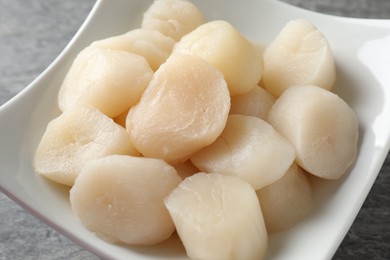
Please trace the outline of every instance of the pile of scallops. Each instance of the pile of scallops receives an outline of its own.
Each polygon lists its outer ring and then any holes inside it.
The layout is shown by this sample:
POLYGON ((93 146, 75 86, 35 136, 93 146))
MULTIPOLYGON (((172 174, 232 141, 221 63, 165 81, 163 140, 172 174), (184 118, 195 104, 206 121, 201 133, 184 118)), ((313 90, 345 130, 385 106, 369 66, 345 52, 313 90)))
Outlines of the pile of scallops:
POLYGON ((347 171, 357 157, 358 123, 356 115, 346 102, 331 91, 336 77, 335 64, 329 44, 324 35, 309 21, 299 19, 288 22, 268 45, 251 42, 231 24, 222 20, 206 21, 200 10, 187 0, 155 0, 145 12, 140 27, 123 34, 93 42, 79 53, 73 62, 58 93, 58 105, 62 113, 49 122, 35 153, 34 164, 36 172, 55 182, 69 186, 71 208, 86 228, 108 242, 132 245, 154 245, 167 239, 176 231, 189 257, 193 259, 262 259, 266 254, 269 234, 289 229, 307 217, 314 203, 310 178, 338 179, 347 171))

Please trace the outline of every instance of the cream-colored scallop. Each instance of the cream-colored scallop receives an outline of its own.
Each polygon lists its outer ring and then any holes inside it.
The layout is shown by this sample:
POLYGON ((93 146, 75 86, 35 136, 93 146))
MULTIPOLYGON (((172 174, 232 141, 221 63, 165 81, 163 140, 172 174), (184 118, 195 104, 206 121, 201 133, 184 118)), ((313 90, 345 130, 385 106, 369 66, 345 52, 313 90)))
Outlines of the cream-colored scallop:
POLYGON ((358 144, 358 121, 355 114, 348 104, 335 94, 317 86, 296 86, 288 89, 279 97, 269 111, 268 122, 295 147, 297 155, 296 162, 307 171, 319 177, 330 179, 336 179, 342 176, 356 159, 358 144))
POLYGON ((163 241, 170 237, 175 229, 173 222, 162 200, 180 183, 181 179, 177 174, 175 169, 162 160, 121 155, 111 155, 86 163, 70 192, 71 207, 86 228, 95 233, 104 240, 134 245, 152 245, 163 241))
POLYGON ((75 59, 66 76, 59 92, 58 99, 59 108, 64 111, 77 104, 88 104, 97 108, 109 117, 113 118, 117 116, 137 102, 153 76, 153 71, 144 57, 138 55, 123 51, 101 48, 93 46, 89 46, 79 53, 75 59))
POLYGON ((257 85, 254 89, 249 92, 244 94, 238 95, 231 97, 231 105, 230 114, 238 114, 252 116, 257 117, 261 119, 266 120, 269 110, 274 103, 276 99, 269 93, 264 89, 257 85))
POLYGON ((276 97, 280 96, 282 92, 291 86, 298 85, 317 85, 328 90, 332 88, 336 77, 335 65, 332 51, 328 42, 324 35, 311 23, 303 19, 299 19, 288 22, 273 41, 266 48, 263 54, 264 62, 264 70, 262 82, 267 90, 276 97))
POLYGON ((157 70, 160 65, 168 58, 171 53, 173 46, 175 42, 171 37, 166 36, 158 31, 144 28, 138 28, 130 31, 124 34, 96 41, 91 44, 98 47, 130 52, 144 57, 148 62, 153 71, 157 70))
POLYGON ((259 203, 254 190, 248 183, 238 178, 215 173, 199 173, 185 179, 165 200, 165 204, 175 224, 177 232, 186 250, 188 256, 192 259, 222 259, 226 260, 243 259, 262 259, 265 255, 268 245, 268 236, 259 203))
POLYGON ((199 56, 214 66, 223 73, 228 85, 231 96, 246 93, 253 89, 258 83, 262 75, 263 67, 263 62, 252 43, 247 40, 239 31, 226 21, 219 20, 209 22, 202 25, 190 33, 184 36, 175 46, 173 52, 180 53, 186 53, 199 56))
POLYGON ((56 182, 67 185, 72 186, 82 167, 87 161, 108 155, 115 154, 139 155, 139 153, 133 146, 125 129, 118 125, 105 115, 95 108, 88 106, 74 106, 50 122, 36 150, 34 160, 34 167, 36 172, 56 182))
POLYGON ((190 160, 187 160, 187 161, 179 163, 174 164, 173 166, 176 170, 178 174, 183 180, 188 177, 200 172, 193 164, 190 160))
POLYGON ((287 230, 303 220, 308 216, 312 209, 314 204, 312 187, 304 171, 297 164, 293 163, 289 170, 278 180, 271 184, 261 189, 256 191, 259 199, 267 230, 267 231, 272 233, 287 230))
POLYGON ((263 120, 252 116, 236 115, 230 115, 225 128, 220 137, 212 144, 199 151, 190 158, 194 165, 200 170, 206 172, 215 172, 238 177, 250 183, 256 190, 270 184, 283 176, 295 159, 295 151, 291 144, 276 131, 273 127, 263 120))
POLYGON ((126 128, 136 148, 146 157, 162 158, 170 163, 184 162, 190 155, 213 142, 220 134, 225 126, 230 106, 230 99, 228 89, 222 74, 207 62, 196 56, 181 54, 173 54, 156 72, 150 84, 144 93, 139 103, 131 108, 127 117, 126 128))
POLYGON ((192 3, 186 0, 155 0, 144 14, 141 26, 140 27, 159 31, 165 35, 177 41, 181 39, 181 37, 195 29, 197 27, 205 22, 202 12, 192 3))

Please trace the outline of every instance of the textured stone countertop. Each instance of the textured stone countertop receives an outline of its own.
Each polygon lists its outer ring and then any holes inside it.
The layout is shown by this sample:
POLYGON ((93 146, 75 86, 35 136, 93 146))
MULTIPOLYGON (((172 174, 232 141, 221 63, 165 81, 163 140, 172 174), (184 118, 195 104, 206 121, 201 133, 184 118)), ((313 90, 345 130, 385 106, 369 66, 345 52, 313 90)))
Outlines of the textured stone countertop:
MULTIPOLYGON (((69 0, 65 1, 57 0, 0 0, 0 106, 6 102, 25 87, 45 69, 61 51, 70 40, 85 18, 93 5, 94 0, 69 0)), ((0 259, 94 259, 99 259, 28 213, 0 192, 0 259)), ((335 255, 333 259, 390 259, 390 156, 388 156, 361 210, 335 255)), ((390 19, 390 1, 386 0, 283 0, 297 6, 325 13, 351 17, 380 18, 390 19)), ((0 173, 6 169, 0 169, 0 173)))

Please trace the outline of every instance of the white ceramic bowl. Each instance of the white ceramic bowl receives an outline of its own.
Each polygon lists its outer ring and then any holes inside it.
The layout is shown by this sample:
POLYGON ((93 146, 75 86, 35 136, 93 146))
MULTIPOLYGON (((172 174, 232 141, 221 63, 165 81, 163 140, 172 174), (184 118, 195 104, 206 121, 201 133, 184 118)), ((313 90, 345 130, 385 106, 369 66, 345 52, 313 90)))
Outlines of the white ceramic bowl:
MULTIPOLYGON (((338 77, 334 90, 356 111, 360 124, 359 154, 357 160, 346 175, 338 181, 319 181, 315 183, 315 209, 305 221, 290 230, 271 236, 267 259, 330 259, 346 234, 366 197, 380 169, 390 147, 390 87, 390 76, 388 69, 390 62, 390 21, 342 18, 319 14, 297 8, 273 0, 249 0, 243 1, 225 0, 193 1, 203 12, 208 20, 223 19, 230 22, 249 38, 253 40, 269 43, 287 21, 298 18, 307 19, 317 26, 327 37, 332 47, 336 61, 338 77)), ((62 53, 46 71, 14 98, 0 108, 0 167, 2 171, 0 178, 0 190, 43 221, 97 255, 104 258, 123 259, 177 259, 186 258, 184 249, 175 235, 168 241, 154 247, 128 247, 115 245, 104 242, 85 229, 71 211, 68 196, 68 189, 53 183, 35 174, 32 165, 34 152, 48 122, 58 114, 56 106, 56 95, 65 74, 76 54, 93 40, 123 33, 139 26, 143 11, 150 5, 151 1, 137 0, 102 0, 97 2, 89 17, 74 38, 62 53)))

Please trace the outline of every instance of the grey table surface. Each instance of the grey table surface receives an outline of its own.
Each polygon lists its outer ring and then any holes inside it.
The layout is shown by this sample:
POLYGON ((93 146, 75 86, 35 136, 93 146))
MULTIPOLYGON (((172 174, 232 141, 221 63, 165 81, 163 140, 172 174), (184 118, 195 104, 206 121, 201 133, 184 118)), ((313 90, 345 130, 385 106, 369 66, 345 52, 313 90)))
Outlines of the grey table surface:
MULTIPOLYGON (((70 0, 66 1, 56 0, 0 0, 0 106, 19 92, 43 71, 62 50, 72 37, 84 20, 94 4, 94 0, 70 0)), ((98 259, 98 258, 48 226, 25 211, 7 197, 0 193, 0 259, 98 259)), ((389 154, 363 206, 353 224, 336 253, 333 259, 390 259, 390 156, 389 154)), ((390 0, 282 0, 293 5, 323 13, 352 17, 390 19, 390 0)), ((0 169, 0 173, 6 169, 0 169)))

